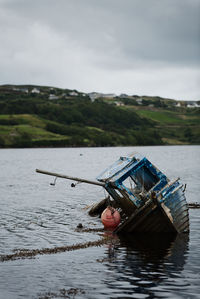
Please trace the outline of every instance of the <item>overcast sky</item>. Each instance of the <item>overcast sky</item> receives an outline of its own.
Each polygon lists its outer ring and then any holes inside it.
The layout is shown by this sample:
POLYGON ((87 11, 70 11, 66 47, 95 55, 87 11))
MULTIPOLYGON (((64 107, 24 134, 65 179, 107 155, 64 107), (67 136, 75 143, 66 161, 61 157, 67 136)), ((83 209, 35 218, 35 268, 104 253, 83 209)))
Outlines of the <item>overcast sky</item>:
POLYGON ((200 100, 200 0, 33 0, 0 0, 0 84, 32 84, 52 86, 73 89, 86 92, 122 93, 144 95, 156 95, 181 100, 200 100))

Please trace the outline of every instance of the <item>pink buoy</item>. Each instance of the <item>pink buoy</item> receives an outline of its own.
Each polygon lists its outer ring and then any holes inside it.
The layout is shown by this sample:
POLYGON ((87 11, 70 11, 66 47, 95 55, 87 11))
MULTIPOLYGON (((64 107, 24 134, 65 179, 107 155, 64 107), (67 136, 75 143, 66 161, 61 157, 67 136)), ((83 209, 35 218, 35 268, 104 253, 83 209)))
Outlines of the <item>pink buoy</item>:
POLYGON ((117 210, 112 207, 108 206, 102 213, 101 216, 101 220, 104 226, 104 228, 114 228, 118 226, 120 222, 121 219, 120 214, 117 210))

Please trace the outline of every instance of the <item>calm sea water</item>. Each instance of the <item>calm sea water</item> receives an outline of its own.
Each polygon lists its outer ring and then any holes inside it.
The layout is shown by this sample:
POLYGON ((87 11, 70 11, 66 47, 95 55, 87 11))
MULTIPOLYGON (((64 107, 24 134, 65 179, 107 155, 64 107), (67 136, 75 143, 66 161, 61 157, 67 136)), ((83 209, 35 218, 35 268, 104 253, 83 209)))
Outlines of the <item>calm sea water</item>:
MULTIPOLYGON (((53 248, 98 240, 103 237, 104 232, 80 232, 75 229, 80 221, 86 229, 103 228, 99 218, 92 218, 88 216, 86 207, 105 197, 105 192, 101 187, 83 184, 78 184, 75 188, 71 188, 71 181, 58 179, 55 186, 49 185, 55 180, 51 177, 35 173, 35 168, 47 170, 94 180, 99 173, 121 156, 134 151, 144 154, 155 164, 171 178, 181 177, 182 181, 187 184, 186 196, 188 202, 200 202, 200 186, 199 182, 200 174, 200 146, 158 146, 150 147, 83 148, 39 149, 0 149, 0 255, 12 254, 19 249, 32 249, 53 248)), ((0 299, 31 298, 135 298, 200 298, 200 209, 190 209, 190 234, 167 239, 157 238, 149 240, 147 236, 124 238, 113 237, 103 246, 93 247, 49 255, 39 255, 31 259, 22 259, 0 262, 0 299)))

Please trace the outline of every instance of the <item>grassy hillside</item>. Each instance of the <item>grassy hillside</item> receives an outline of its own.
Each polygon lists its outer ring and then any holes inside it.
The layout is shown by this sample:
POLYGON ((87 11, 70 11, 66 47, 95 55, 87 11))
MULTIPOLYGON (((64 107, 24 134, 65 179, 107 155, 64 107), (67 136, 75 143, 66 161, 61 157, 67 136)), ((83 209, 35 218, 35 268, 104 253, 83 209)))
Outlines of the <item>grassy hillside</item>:
POLYGON ((7 85, 5 86, 0 86, 0 147, 28 147, 51 146, 106 146, 129 145, 148 145, 171 144, 200 144, 200 125, 199 108, 189 109, 183 107, 179 108, 175 107, 175 101, 167 99, 143 97, 143 105, 137 103, 138 95, 131 98, 98 98, 91 101, 88 95, 74 90, 29 85, 27 86, 19 86, 7 85))
POLYGON ((174 111, 157 109, 156 111, 148 110, 148 108, 144 109, 144 107, 136 111, 138 115, 153 120, 156 124, 155 126, 160 133, 162 137, 162 142, 169 144, 200 144, 200 118, 199 109, 194 110, 186 109, 182 110, 178 109, 174 111))

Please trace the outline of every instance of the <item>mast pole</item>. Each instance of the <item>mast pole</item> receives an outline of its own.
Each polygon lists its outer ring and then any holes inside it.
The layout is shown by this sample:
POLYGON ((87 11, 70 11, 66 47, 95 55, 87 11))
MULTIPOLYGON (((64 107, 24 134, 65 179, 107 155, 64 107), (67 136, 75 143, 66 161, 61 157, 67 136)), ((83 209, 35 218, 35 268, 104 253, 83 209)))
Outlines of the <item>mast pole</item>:
POLYGON ((60 178, 67 179, 80 182, 90 184, 96 185, 100 186, 105 187, 105 183, 103 183, 95 181, 84 179, 82 178, 74 177, 62 174, 46 171, 44 170, 36 169, 36 172, 39 173, 52 176, 60 178))

